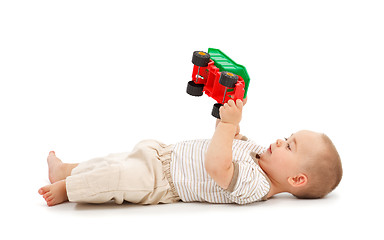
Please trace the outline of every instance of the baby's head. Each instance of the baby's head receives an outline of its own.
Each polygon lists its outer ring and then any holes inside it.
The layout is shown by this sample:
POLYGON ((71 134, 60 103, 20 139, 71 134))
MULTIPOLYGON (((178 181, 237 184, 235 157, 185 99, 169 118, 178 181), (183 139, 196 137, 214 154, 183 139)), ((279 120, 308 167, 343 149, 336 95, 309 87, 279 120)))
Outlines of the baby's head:
POLYGON ((264 153, 260 155, 259 163, 262 169, 266 172, 272 183, 282 191, 289 192, 299 198, 319 198, 323 197, 332 191, 339 183, 342 177, 342 167, 339 155, 335 147, 330 139, 324 134, 305 130, 292 134, 289 138, 284 140, 278 139, 275 143, 271 144, 269 149, 264 153))

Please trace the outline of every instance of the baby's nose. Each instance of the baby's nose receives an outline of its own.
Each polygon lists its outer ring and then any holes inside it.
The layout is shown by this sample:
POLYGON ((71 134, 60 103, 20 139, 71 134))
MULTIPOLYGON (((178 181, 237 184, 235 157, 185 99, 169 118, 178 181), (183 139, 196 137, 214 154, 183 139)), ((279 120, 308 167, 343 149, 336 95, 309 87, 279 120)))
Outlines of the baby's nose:
POLYGON ((279 139, 277 139, 276 144, 277 147, 280 147, 282 144, 283 140, 279 139))

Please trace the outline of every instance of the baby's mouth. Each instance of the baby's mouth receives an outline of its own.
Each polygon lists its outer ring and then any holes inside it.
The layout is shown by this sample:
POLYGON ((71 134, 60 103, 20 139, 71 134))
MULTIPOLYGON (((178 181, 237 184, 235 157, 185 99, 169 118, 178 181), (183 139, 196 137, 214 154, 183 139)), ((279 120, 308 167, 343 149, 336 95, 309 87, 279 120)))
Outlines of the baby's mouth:
POLYGON ((270 148, 269 146, 268 150, 271 154, 272 153, 271 146, 270 144, 270 148))

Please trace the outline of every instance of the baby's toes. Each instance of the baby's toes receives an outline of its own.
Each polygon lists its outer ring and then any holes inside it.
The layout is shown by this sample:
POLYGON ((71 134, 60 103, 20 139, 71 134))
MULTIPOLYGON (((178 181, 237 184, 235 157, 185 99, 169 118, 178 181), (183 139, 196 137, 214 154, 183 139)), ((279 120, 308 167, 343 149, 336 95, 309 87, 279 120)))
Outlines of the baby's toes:
POLYGON ((50 151, 47 158, 48 162, 50 159, 56 159, 57 158, 54 151, 50 151))
POLYGON ((49 195, 51 196, 47 196, 45 199, 47 203, 53 201, 54 197, 55 196, 49 195))
POLYGON ((49 206, 53 206, 54 204, 53 205, 52 200, 46 200, 47 205, 49 206))
POLYGON ((48 206, 53 206, 57 204, 58 203, 54 197, 52 195, 50 198, 46 199, 46 202, 48 206))
POLYGON ((49 191, 50 189, 49 185, 46 186, 42 187, 38 190, 38 193, 41 195, 43 195, 49 191))
POLYGON ((44 193, 43 197, 46 201, 47 199, 52 197, 52 193, 50 192, 49 192, 45 194, 44 193))

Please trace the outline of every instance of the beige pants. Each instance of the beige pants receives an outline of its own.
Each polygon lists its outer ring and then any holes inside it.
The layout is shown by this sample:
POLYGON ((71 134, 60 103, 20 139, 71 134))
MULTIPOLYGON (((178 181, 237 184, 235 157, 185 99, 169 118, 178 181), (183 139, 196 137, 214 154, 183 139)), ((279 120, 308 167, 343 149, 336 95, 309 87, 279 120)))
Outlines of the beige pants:
POLYGON ((82 163, 72 170, 71 176, 67 177, 66 184, 69 201, 75 202, 102 203, 113 200, 120 205, 124 200, 133 203, 147 204, 168 203, 179 201, 180 199, 172 182, 169 170, 173 145, 166 145, 153 140, 146 140, 137 144, 130 153, 125 153, 111 154, 105 157, 92 159, 82 163))

